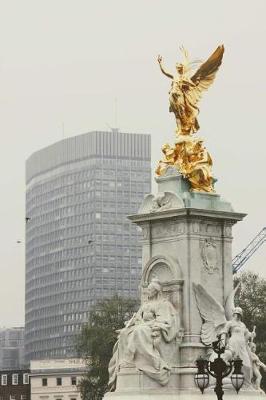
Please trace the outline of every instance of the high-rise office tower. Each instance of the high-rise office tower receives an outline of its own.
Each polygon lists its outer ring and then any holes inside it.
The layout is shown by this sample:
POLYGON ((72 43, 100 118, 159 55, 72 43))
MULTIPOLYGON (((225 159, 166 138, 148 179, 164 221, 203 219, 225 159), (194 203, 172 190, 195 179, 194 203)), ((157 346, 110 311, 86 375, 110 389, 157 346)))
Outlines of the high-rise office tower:
POLYGON ((24 327, 14 327, 10 328, 0 328, 0 369, 7 370, 23 368, 25 364, 24 355, 24 327))
POLYGON ((125 297, 136 297, 141 270, 141 252, 138 229, 125 217, 136 212, 145 194, 151 192, 150 136, 145 134, 134 134, 122 133, 115 129, 111 132, 92 132, 63 140, 39 151, 30 156, 26 164, 26 294, 25 347, 27 360, 75 356, 73 336, 80 331, 82 324, 87 321, 89 309, 98 300, 116 293, 125 297))

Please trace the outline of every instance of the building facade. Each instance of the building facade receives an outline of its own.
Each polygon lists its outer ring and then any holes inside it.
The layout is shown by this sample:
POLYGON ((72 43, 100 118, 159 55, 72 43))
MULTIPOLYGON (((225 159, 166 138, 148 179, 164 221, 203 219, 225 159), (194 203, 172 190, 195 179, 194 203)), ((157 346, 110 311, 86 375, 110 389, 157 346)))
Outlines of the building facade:
POLYGON ((30 382, 29 375, 30 371, 27 369, 22 369, 16 370, 0 370, 0 400, 30 400, 30 382))
POLYGON ((0 328, 0 370, 12 370, 22 368, 25 366, 24 353, 24 327, 14 327, 10 328, 0 328))
POLYGON ((145 194, 151 192, 150 148, 150 135, 121 133, 114 129, 112 132, 93 132, 63 140, 33 154, 26 162, 26 263, 25 350, 27 360, 69 357, 75 356, 74 345, 74 337, 81 329, 83 323, 87 321, 89 311, 91 306, 104 297, 110 297, 116 293, 125 297, 136 297, 141 270, 141 247, 139 243, 139 230, 125 217, 136 212, 145 194))
POLYGON ((31 386, 31 400, 82 400, 77 386, 86 370, 86 367, 83 361, 79 359, 54 359, 52 360, 41 360, 31 361, 30 366, 31 372, 30 376, 31 386))

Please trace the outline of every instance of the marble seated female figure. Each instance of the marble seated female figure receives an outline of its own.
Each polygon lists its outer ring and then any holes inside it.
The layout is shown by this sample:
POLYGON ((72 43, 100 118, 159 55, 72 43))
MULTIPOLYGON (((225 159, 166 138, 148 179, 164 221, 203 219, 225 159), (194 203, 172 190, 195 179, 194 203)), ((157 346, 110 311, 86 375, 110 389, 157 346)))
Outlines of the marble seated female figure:
POLYGON ((115 344, 112 358, 109 365, 109 386, 111 390, 115 389, 117 374, 122 367, 134 367, 162 385, 167 385, 170 375, 170 367, 160 351, 160 346, 162 342, 169 343, 175 340, 178 330, 177 312, 173 305, 166 299, 162 297, 162 286, 158 279, 153 279, 147 288, 148 298, 143 304, 138 311, 119 333, 118 341, 115 344))

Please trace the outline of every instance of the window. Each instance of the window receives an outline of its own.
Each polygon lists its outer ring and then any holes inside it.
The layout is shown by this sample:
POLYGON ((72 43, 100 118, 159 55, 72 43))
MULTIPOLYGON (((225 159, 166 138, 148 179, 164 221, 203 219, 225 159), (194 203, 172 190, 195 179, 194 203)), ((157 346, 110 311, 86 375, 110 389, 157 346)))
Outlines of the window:
POLYGON ((10 395, 10 400, 16 400, 16 396, 14 395, 10 395))
POLYGON ((77 378, 75 377, 71 377, 71 385, 77 385, 77 378))
POLYGON ((42 378, 42 386, 47 386, 47 378, 42 378))
POLYGON ((61 377, 57 377, 57 386, 61 386, 62 384, 62 378, 61 377))
POLYGON ((12 385, 18 385, 18 374, 12 374, 12 385))
POLYGON ((27 395, 23 394, 21 396, 21 400, 27 400, 27 395))
POLYGON ((24 373, 23 376, 23 384, 29 384, 29 375, 26 373, 24 373))
POLYGON ((1 385, 4 385, 2 386, 7 385, 7 375, 2 375, 1 378, 1 385))

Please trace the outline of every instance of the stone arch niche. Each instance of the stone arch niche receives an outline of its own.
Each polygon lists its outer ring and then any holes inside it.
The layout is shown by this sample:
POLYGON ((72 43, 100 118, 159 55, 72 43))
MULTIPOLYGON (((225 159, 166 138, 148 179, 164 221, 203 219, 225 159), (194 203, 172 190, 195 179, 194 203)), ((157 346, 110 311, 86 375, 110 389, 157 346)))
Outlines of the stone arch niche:
MULTIPOLYGON (((175 266, 167 257, 160 255, 151 258, 145 266, 143 272, 141 282, 141 296, 142 304, 147 298, 147 287, 154 277, 159 280, 161 284, 162 288, 162 294, 164 298, 170 301, 173 305, 176 311, 179 323, 179 331, 177 337, 177 344, 180 344, 182 337, 179 333, 183 331, 183 282, 181 269, 179 265, 175 263, 175 266)), ((172 354, 176 354, 175 350, 172 354)))
POLYGON ((159 255, 152 257, 144 267, 142 277, 142 284, 148 284, 155 275, 161 282, 169 282, 175 280, 180 280, 182 276, 181 268, 178 263, 174 268, 171 262, 168 258, 162 255, 159 255))

